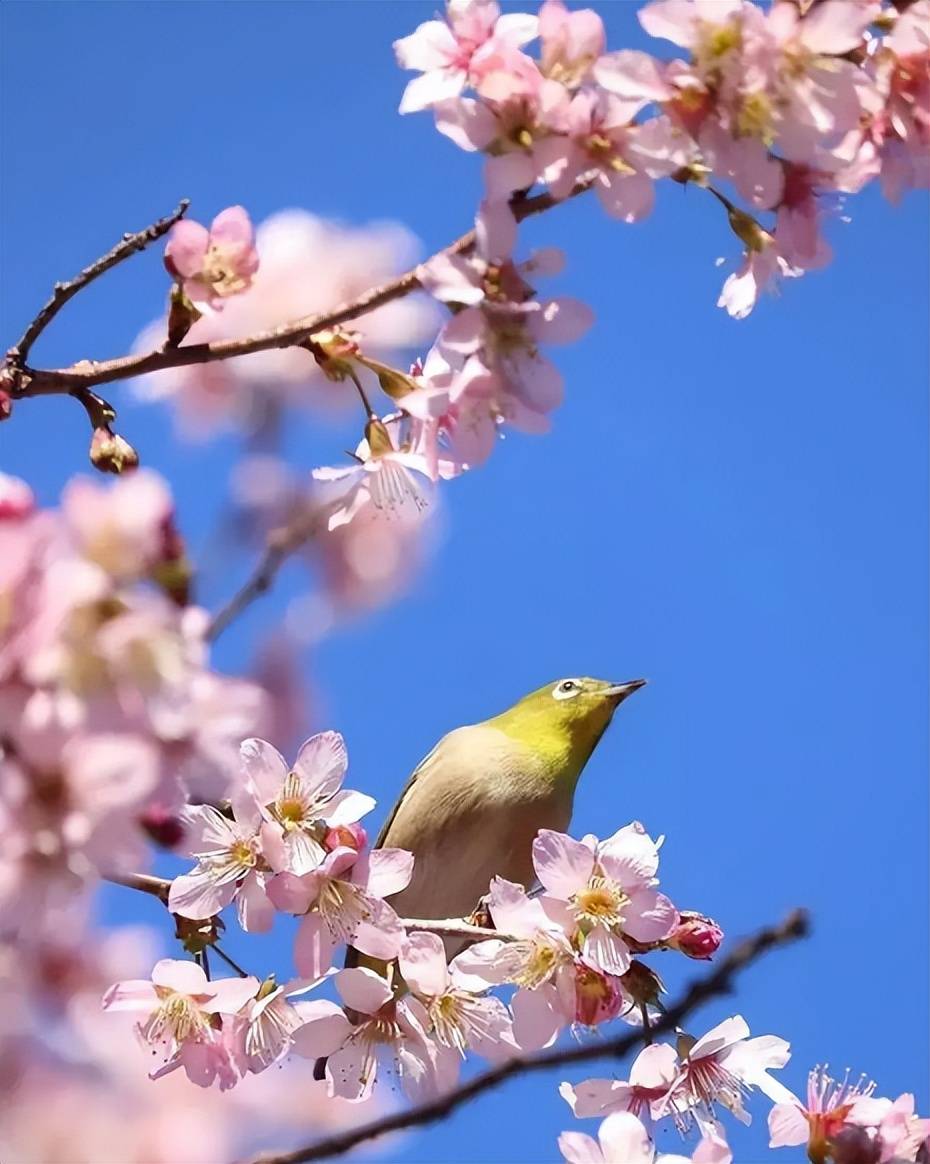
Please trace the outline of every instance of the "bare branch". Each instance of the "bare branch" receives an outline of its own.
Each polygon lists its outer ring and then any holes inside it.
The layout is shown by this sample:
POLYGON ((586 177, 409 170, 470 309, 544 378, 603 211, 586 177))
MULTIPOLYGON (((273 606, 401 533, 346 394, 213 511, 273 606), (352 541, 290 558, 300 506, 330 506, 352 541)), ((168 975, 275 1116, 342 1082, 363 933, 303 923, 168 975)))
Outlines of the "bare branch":
POLYGON ((256 599, 269 590, 278 572, 288 557, 313 537, 325 522, 328 511, 315 508, 311 510, 303 510, 288 524, 270 533, 262 556, 247 581, 225 605, 214 615, 207 629, 207 639, 213 641, 256 599))
POLYGON ((139 873, 117 874, 107 874, 104 879, 114 884, 137 890, 157 897, 166 904, 172 881, 162 878, 139 873))
MULTIPOLYGON (((421 287, 416 267, 402 275, 324 313, 299 319, 242 339, 164 348, 140 355, 131 355, 105 361, 84 361, 65 369, 49 370, 29 369, 16 393, 19 398, 72 393, 75 387, 90 387, 166 369, 218 361, 259 351, 299 345, 314 333, 354 320, 421 287)), ((586 177, 577 183, 566 199, 556 200, 548 192, 529 197, 515 197, 510 203, 519 222, 589 190, 593 177, 586 177)), ((467 254, 475 247, 475 233, 472 229, 440 252, 449 255, 467 254)), ((20 353, 19 364, 25 358, 20 353)))
POLYGON ((399 922, 407 932, 427 931, 443 936, 467 938, 476 941, 495 939, 507 941, 517 940, 514 935, 491 928, 474 925, 463 919, 420 919, 402 918, 399 922))
MULTIPOLYGON (((10 365, 23 366, 34 343, 66 303, 81 290, 101 275, 134 253, 141 251, 167 233, 175 223, 183 217, 191 203, 185 198, 170 215, 157 221, 138 232, 124 234, 121 240, 111 250, 84 269, 73 279, 67 282, 55 284, 52 295, 26 329, 22 337, 6 354, 10 365)), ((96 381, 86 380, 69 386, 91 388, 96 381)), ((32 395, 27 385, 21 395, 32 395)))
MULTIPOLYGON (((635 1031, 614 1038, 579 1046, 573 1045, 531 1058, 515 1058, 479 1075, 448 1094, 409 1110, 397 1112, 355 1128, 336 1133, 305 1147, 282 1153, 266 1153, 253 1158, 249 1164, 301 1164, 343 1154, 358 1145, 394 1131, 435 1122, 477 1096, 496 1088, 513 1077, 569 1066, 605 1057, 620 1058, 638 1047, 643 1037, 641 1032, 635 1031)), ((807 936, 809 929, 808 915, 797 909, 779 925, 763 928, 738 945, 709 975, 692 983, 679 1000, 651 1025, 652 1037, 674 1030, 697 1008, 711 999, 731 992, 735 976, 770 951, 807 936)))

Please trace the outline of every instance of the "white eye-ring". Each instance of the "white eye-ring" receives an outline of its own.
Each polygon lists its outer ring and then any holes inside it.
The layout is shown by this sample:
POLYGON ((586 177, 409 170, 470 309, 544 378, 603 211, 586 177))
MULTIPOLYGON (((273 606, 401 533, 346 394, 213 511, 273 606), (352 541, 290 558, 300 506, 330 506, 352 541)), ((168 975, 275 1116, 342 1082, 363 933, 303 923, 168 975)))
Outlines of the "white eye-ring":
POLYGON ((580 694, 582 687, 580 680, 576 679, 566 679, 559 682, 554 688, 552 692, 553 699, 561 700, 570 699, 580 694))

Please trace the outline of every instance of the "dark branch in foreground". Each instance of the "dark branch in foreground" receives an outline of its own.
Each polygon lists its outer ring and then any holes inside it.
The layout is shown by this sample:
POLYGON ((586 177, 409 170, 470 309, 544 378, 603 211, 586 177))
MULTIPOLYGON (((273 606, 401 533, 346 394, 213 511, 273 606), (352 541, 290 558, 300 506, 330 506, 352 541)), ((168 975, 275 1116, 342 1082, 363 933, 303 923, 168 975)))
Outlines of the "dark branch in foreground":
MULTIPOLYGON (((183 217, 189 206, 189 200, 184 199, 170 215, 159 220, 138 232, 124 234, 121 240, 111 250, 84 269, 72 280, 62 283, 56 283, 52 295, 29 325, 20 339, 6 354, 10 365, 22 367, 34 343, 60 310, 74 295, 101 275, 134 253, 141 251, 167 233, 175 223, 183 217)), ((89 380, 71 387, 91 387, 94 383, 89 380)), ((24 385, 24 394, 29 395, 28 386, 24 385)))
MULTIPOLYGON (((477 1096, 494 1089, 512 1077, 568 1066, 609 1056, 620 1058, 637 1048, 643 1039, 642 1032, 634 1031, 613 1039, 555 1050, 532 1058, 516 1058, 481 1074, 450 1093, 414 1108, 392 1114, 359 1127, 335 1134, 312 1144, 289 1152, 263 1154, 253 1158, 249 1164, 300 1164, 343 1154, 358 1145, 391 1132, 431 1123, 445 1116, 477 1096)), ((654 1037, 673 1030, 698 1007, 711 999, 731 992, 735 976, 770 951, 805 937, 809 932, 809 920, 805 911, 795 910, 779 925, 763 928, 742 942, 707 976, 692 983, 681 998, 652 1024, 651 1033, 654 1037)))
MULTIPOLYGON (((302 343, 313 334, 355 319, 416 290, 420 285, 416 267, 396 278, 324 313, 296 320, 243 339, 162 348, 145 354, 124 356, 105 361, 82 361, 66 369, 44 370, 24 368, 25 354, 35 337, 57 311, 59 303, 45 319, 40 315, 17 346, 18 356, 7 355, 11 366, 20 368, 19 383, 14 389, 14 398, 69 394, 76 388, 87 388, 170 368, 207 363, 264 350, 289 347, 302 343)), ((546 211, 559 203, 548 193, 512 199, 511 206, 518 221, 546 211)), ((86 271, 69 286, 68 298, 103 270, 120 260, 121 256, 110 261, 109 255, 89 269, 94 274, 85 279, 86 271)), ((475 232, 471 229, 440 253, 453 255, 470 253, 475 244, 475 232)), ((591 177, 580 180, 564 201, 573 198, 589 189, 593 181, 591 177)), ((173 220, 165 220, 167 230, 173 220)))

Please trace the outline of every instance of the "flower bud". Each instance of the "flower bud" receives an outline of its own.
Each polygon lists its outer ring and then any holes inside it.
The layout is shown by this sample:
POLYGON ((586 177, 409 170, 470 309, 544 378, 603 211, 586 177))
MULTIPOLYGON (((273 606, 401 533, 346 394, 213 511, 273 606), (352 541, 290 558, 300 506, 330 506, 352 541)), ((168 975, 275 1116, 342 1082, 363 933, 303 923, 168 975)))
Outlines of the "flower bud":
POLYGON ((575 1022, 590 1026, 611 1019, 619 1013, 623 1003, 623 997, 618 980, 609 976, 598 970, 583 963, 578 963, 575 968, 575 1022))
POLYGON ((176 283, 172 286, 169 298, 169 307, 167 325, 167 347, 177 347, 185 337, 195 322, 200 319, 202 314, 185 293, 180 283, 176 283))
POLYGON ((681 911, 679 915, 679 924, 665 942, 669 948, 676 949, 692 959, 709 960, 720 946, 724 935, 722 929, 710 918, 695 911, 681 911))
POLYGON ((9 393, 0 388, 0 422, 9 419, 12 413, 12 398, 9 393))
POLYGON ((329 329, 311 335, 301 346, 311 353, 326 378, 336 382, 346 379, 351 370, 351 359, 358 353, 358 344, 346 334, 336 329, 329 329))
POLYGON ((19 520, 29 515, 35 509, 35 499, 32 491, 26 482, 17 477, 11 476, 0 472, 0 519, 19 520))
POLYGON ((96 428, 93 434, 89 452, 90 461, 99 471, 117 474, 137 468, 139 461, 138 455, 132 446, 123 438, 105 426, 96 428))
POLYGON ((658 974, 644 963, 637 959, 633 959, 627 972, 621 976, 620 980, 624 989, 638 1006, 659 1005, 659 995, 665 992, 665 986, 658 974))
POLYGON ((185 831, 182 823, 178 815, 160 804, 154 803, 145 808, 139 817, 139 825, 153 842, 162 848, 173 849, 182 841, 185 831))
POLYGON ((356 822, 351 824, 335 826, 328 829, 323 840, 324 847, 330 852, 340 847, 347 847, 359 852, 366 846, 368 837, 365 828, 356 822))

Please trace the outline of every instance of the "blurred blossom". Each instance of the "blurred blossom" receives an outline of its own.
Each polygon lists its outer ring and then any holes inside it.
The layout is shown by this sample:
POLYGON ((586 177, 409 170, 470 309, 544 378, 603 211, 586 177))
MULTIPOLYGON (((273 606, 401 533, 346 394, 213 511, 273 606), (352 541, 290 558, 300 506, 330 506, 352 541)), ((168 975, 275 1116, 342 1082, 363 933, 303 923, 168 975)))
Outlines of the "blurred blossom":
MULTIPOLYGON (((277 212, 256 228, 256 244, 262 262, 248 290, 224 302, 223 313, 206 316, 193 325, 184 342, 193 343, 238 338, 335 307, 415 263, 419 244, 411 233, 396 223, 374 223, 358 227, 332 222, 300 209, 277 212)), ((328 383, 311 356, 300 348, 273 349, 226 361, 159 372, 137 382, 139 395, 146 399, 168 399, 177 410, 179 425, 186 436, 207 437, 224 427, 259 428, 274 410, 288 404, 341 404, 350 400, 346 388, 328 383)), ((427 301, 406 297, 361 318, 356 325, 367 352, 389 363, 404 363, 401 350, 418 347, 430 336, 437 316, 427 301)), ((146 328, 137 341, 137 350, 144 351, 163 345, 167 331, 164 319, 146 328)))

